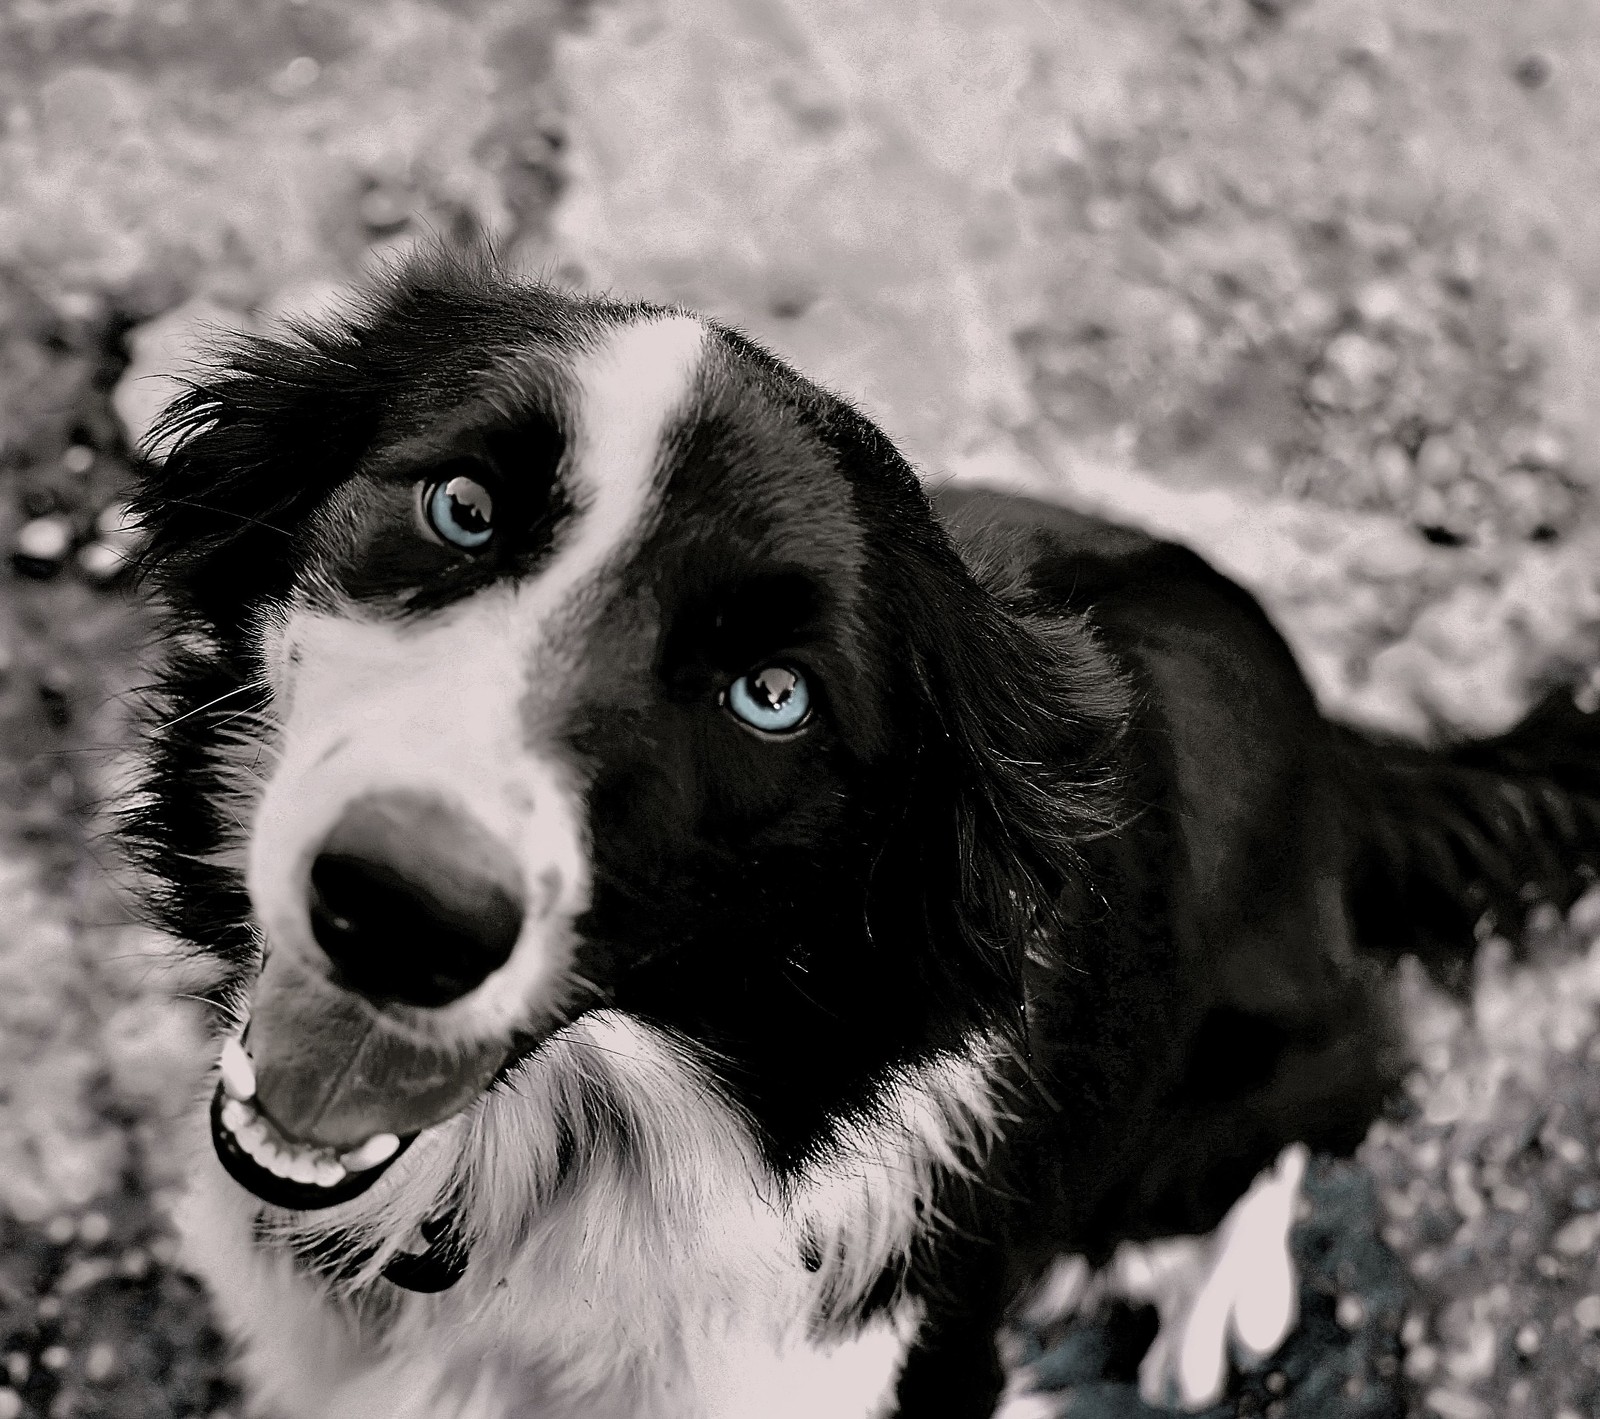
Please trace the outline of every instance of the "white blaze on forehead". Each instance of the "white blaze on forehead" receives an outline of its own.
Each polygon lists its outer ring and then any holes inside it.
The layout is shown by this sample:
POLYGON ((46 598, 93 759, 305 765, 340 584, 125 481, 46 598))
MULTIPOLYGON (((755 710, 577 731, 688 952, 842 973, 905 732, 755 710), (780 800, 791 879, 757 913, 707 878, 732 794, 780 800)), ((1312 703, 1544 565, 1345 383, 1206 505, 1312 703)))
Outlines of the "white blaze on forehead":
POLYGON ((557 556, 526 590, 540 607, 563 610, 572 593, 579 593, 647 528, 656 504, 666 436, 692 395, 705 344, 706 328, 690 317, 671 316, 619 328, 601 348, 577 360, 573 371, 576 431, 562 477, 578 514, 561 535, 557 556))
POLYGON ((541 717, 572 685, 583 623, 603 579, 647 530, 656 506, 666 440, 691 399, 708 332, 693 319, 667 315, 618 328, 571 365, 572 433, 562 475, 575 513, 557 533, 556 553, 546 567, 520 583, 493 585, 414 623, 370 616, 354 605, 333 611, 296 607, 263 628, 263 647, 281 730, 279 760, 258 804, 250 844, 249 884, 258 919, 270 938, 310 953, 306 879, 318 846, 350 803, 364 795, 396 790, 427 791, 453 804, 510 848, 528 884, 552 882, 544 925, 530 918, 511 961, 468 998, 431 1016, 438 1028, 483 1038, 526 1020, 528 1010, 553 1003, 565 926, 587 903, 589 873, 581 786, 555 746, 529 731, 529 699, 536 699, 541 717))

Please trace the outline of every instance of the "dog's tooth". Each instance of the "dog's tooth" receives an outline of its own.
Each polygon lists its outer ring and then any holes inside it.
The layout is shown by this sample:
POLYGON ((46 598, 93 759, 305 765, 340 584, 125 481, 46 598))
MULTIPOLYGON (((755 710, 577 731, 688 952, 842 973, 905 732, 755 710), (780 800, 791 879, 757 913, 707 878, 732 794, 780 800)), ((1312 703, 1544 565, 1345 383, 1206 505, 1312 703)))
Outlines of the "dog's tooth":
POLYGON ((399 1148, 399 1138, 392 1133, 380 1133, 370 1138, 360 1146, 342 1155, 339 1160, 346 1169, 353 1172, 364 1171, 388 1160, 399 1148))
POLYGON ((247 1150, 259 1150, 267 1141, 269 1136, 267 1128, 259 1119, 247 1117, 243 1123, 234 1129, 236 1137, 246 1146, 247 1150))
POLYGON ((264 1145, 260 1153, 256 1155, 257 1160, 273 1174, 286 1179, 290 1177, 291 1160, 287 1154, 269 1143, 264 1145))
POLYGON ((230 1098, 224 1104, 221 1111, 221 1119, 225 1127, 236 1136, 240 1135, 242 1129, 248 1126, 250 1119, 244 1105, 235 1099, 230 1098))
POLYGON ((255 1066, 238 1038, 229 1038, 222 1048, 219 1065, 223 1086, 230 1098, 239 1101, 247 1101, 255 1097, 257 1086, 255 1066))
POLYGON ((327 1188, 335 1186, 345 1178, 347 1170, 338 1163, 328 1159, 319 1159, 315 1166, 314 1180, 317 1185, 327 1188))
POLYGON ((288 1177, 297 1183, 310 1184, 316 1182, 317 1161, 310 1155, 297 1153, 289 1157, 288 1177))

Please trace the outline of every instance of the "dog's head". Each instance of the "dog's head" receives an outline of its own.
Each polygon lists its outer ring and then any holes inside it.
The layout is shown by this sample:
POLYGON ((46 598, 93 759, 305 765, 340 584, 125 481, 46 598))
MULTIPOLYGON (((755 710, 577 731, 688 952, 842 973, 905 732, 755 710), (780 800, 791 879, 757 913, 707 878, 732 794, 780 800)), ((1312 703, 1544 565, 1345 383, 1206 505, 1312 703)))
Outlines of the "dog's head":
POLYGON ((869 1100, 875 1079, 985 1029, 1022 1026, 1026 943, 1070 908, 1076 844, 1097 827, 1115 693, 1081 625, 1030 613, 1024 589, 983 585, 957 555, 905 461, 867 419, 732 331, 673 310, 576 298, 504 276, 485 261, 432 259, 403 270, 343 319, 237 345, 167 416, 176 447, 142 493, 151 573, 171 608, 171 646, 133 838, 157 876, 165 925, 228 964, 219 996, 234 1009, 213 1131, 233 1175, 265 1200, 299 1208, 338 1202, 369 1187, 412 1136, 472 1106, 510 1068, 590 1010, 625 1011, 695 1048, 780 1170, 817 1149, 831 1120, 869 1100))

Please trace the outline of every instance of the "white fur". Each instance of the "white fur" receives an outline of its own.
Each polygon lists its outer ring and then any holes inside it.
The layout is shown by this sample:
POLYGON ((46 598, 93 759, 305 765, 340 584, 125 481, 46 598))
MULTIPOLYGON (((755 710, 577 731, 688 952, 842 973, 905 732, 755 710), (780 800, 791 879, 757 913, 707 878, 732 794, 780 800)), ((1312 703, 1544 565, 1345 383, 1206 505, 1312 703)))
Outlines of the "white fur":
POLYGON ((239 1191, 204 1149, 181 1220, 191 1263, 212 1282, 227 1326, 246 1341, 244 1364, 266 1413, 334 1419, 406 1419, 417 1416, 661 1419, 765 1416, 864 1419, 883 1412, 920 1313, 904 1300, 866 1328, 824 1321, 860 1299, 879 1271, 934 1222, 929 1201, 934 1165, 971 1166, 998 1117, 995 1043, 985 1037, 889 1082, 875 1120, 845 1127, 831 1159, 787 1192, 762 1167, 747 1129, 687 1046, 625 1015, 589 1013, 554 1036, 501 1088, 460 1117, 428 1131, 368 1195, 323 1213, 274 1213, 239 1191), (459 1286, 436 1297, 402 1293, 376 1277, 390 1255, 406 1248, 418 1222, 455 1196, 473 1253, 459 1286), (357 1275, 337 1288, 312 1279, 290 1261, 286 1243, 342 1236, 378 1249, 357 1275), (557 1182, 558 1119, 566 1124, 573 1150, 568 1179, 557 1182), (386 1324, 358 1318, 374 1295, 393 1304, 386 1324), (801 1260, 806 1241, 821 1241, 826 1264, 812 1273, 801 1260), (271 1239, 252 1242, 252 1217, 265 1209, 271 1239))

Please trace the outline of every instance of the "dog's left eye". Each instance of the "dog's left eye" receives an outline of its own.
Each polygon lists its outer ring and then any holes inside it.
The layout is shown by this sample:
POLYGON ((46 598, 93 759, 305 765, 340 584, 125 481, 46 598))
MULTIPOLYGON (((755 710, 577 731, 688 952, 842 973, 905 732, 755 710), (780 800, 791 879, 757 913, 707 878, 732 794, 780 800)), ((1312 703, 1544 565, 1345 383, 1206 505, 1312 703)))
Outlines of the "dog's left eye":
POLYGON ((724 693, 724 704, 734 716, 755 729, 771 734, 783 734, 798 729, 810 715, 810 691, 804 678, 796 669, 780 664, 773 664, 751 671, 734 682, 724 693))
POLYGON ((457 475, 423 484, 421 491, 422 514, 427 527, 442 541, 467 551, 478 550, 488 543, 493 534, 494 500, 489 490, 481 481, 466 475, 457 475))

